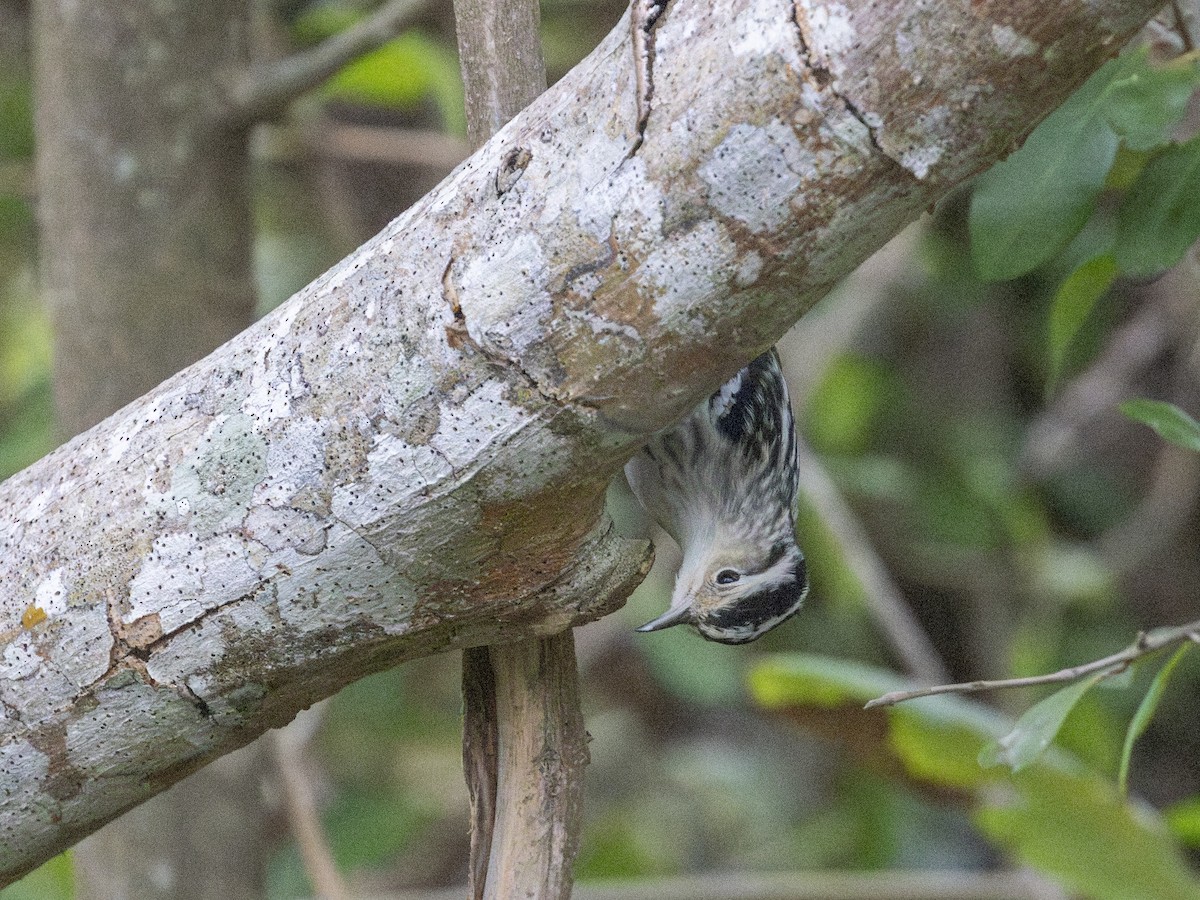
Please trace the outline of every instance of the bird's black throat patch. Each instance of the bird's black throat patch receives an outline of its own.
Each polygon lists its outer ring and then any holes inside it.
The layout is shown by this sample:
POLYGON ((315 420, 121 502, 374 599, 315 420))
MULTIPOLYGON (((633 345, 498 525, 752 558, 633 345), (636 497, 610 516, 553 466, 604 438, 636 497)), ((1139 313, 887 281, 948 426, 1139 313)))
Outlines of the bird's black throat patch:
POLYGON ((792 567, 791 577, 774 588, 751 595, 727 607, 708 614, 704 617, 706 626, 719 630, 749 630, 750 635, 741 641, 727 641, 731 643, 744 643, 761 635, 759 628, 772 620, 782 620, 799 609, 808 587, 806 564, 801 556, 792 567))

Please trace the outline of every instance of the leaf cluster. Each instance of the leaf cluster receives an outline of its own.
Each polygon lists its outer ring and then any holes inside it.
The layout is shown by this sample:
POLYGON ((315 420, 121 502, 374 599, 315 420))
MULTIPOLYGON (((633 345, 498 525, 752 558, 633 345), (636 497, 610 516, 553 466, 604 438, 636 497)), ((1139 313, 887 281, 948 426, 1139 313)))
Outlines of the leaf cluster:
POLYGON ((1013 280, 1043 266, 1077 242, 1076 259, 1060 284, 1050 308, 1047 343, 1053 382, 1061 376, 1068 348, 1095 305, 1120 277, 1149 279, 1176 264, 1200 236, 1200 135, 1177 143, 1174 134, 1200 81, 1200 57, 1194 51, 1163 64, 1152 63, 1146 50, 1141 50, 1115 58, 1094 74, 1076 94, 1043 121, 1021 148, 978 179, 971 202, 970 230, 974 263, 980 276, 987 281, 1013 280), (1089 223, 1094 233, 1088 240, 1077 240, 1089 223))

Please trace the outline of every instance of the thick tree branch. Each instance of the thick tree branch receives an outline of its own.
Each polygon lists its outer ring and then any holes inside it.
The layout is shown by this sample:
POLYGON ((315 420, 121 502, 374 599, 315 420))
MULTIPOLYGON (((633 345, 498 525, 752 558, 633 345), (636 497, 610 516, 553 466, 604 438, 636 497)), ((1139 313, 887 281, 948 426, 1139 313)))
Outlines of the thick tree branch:
POLYGON ((949 188, 997 159, 1155 12, 1152 0, 891 4, 854 0, 807 15, 808 4, 780 0, 672 4, 655 25, 654 96, 642 144, 631 157, 639 111, 626 19, 595 52, 384 232, 251 329, 0 487, 0 872, 9 880, 136 803, 358 677, 416 655, 558 632, 617 605, 643 574, 647 547, 615 538, 602 514, 604 484, 650 431, 668 424, 774 340, 836 281, 949 188))

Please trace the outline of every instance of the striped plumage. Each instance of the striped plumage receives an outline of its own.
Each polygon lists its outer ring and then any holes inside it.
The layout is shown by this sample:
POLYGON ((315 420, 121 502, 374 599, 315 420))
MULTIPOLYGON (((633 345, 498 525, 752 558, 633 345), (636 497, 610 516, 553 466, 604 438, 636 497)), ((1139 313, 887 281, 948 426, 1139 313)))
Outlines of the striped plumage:
POLYGON ((752 641, 797 612, 807 591, 805 560, 795 540, 795 513, 798 485, 796 436, 792 412, 777 353, 773 348, 750 363, 673 428, 654 437, 626 466, 627 480, 641 504, 682 548, 683 558, 668 612, 639 629, 647 632, 687 622, 710 640, 734 644, 752 641))

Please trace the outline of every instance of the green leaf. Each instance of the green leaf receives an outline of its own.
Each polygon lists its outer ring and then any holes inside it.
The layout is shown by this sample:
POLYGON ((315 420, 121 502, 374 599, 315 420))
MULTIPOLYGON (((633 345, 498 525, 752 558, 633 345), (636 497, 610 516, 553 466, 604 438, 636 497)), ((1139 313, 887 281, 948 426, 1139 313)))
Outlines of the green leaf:
POLYGON ((760 705, 770 709, 797 705, 828 709, 850 704, 860 705, 875 696, 900 688, 902 682, 893 676, 845 660, 802 654, 787 654, 769 658, 769 662, 754 666, 747 678, 751 694, 760 705))
POLYGON ((327 81, 324 90, 327 96, 341 100, 380 106, 411 107, 429 96, 433 89, 436 52, 431 40, 415 33, 409 32, 370 53, 355 59, 327 81))
POLYGON ((868 448, 882 415, 897 404, 895 380, 881 363, 862 355, 846 352, 837 356, 819 382, 809 402, 805 416, 805 431, 814 447, 824 454, 862 454, 868 448))
POLYGON ((1120 409, 1128 417, 1151 427, 1164 439, 1186 449, 1200 452, 1200 423, 1174 404, 1144 399, 1132 399, 1121 404, 1120 409))
POLYGON ((900 706, 893 715, 889 737, 892 748, 903 763, 907 772, 923 782, 945 787, 974 788, 991 779, 991 775, 979 766, 978 756, 986 740, 976 728, 957 723, 935 722, 926 714, 900 706))
MULTIPOLYGON (((934 788, 938 796, 969 804, 981 832, 992 844, 1009 851, 1020 864, 1033 865, 1090 900, 1196 900, 1200 887, 1163 821, 1153 809, 1129 804, 1110 780, 1091 771, 1060 747, 1053 747, 1016 775, 997 768, 971 774, 966 756, 996 735, 1013 729, 1013 722, 981 704, 954 696, 929 697, 885 710, 862 711, 859 704, 883 693, 911 686, 892 674, 847 661, 803 654, 777 654, 764 657, 750 672, 751 693, 762 706, 828 736, 874 770, 894 779, 934 788)), ((1200 805, 1179 809, 1180 828, 1200 827, 1200 805)))
POLYGON ((1113 60, 1100 69, 1073 96, 1035 129, 1021 148, 978 178, 972 198, 969 220, 973 261, 982 279, 989 281, 1012 279, 1033 270, 1064 248, 1090 217, 1116 155, 1120 139, 1107 118, 1109 87, 1139 61, 1135 58, 1125 57, 1113 60))
POLYGON ((1124 197, 1117 216, 1116 257, 1122 273, 1142 277, 1154 275, 1176 264, 1200 236, 1200 136, 1185 143, 1170 147, 1149 161, 1124 197))
POLYGON ((1165 65, 1157 66, 1145 60, 1142 53, 1142 65, 1124 78, 1114 81, 1107 102, 1106 117, 1127 148, 1137 151, 1152 150, 1168 142, 1172 130, 1186 111, 1189 99, 1200 82, 1200 66, 1194 55, 1179 58, 1165 65))
POLYGON ((1037 759, 1053 741, 1067 716, 1087 691, 1103 677, 1103 673, 1099 673, 1077 681, 1043 699, 1025 712, 1010 732, 987 746, 980 752, 979 761, 982 766, 989 767, 1003 764, 1018 772, 1037 759))
POLYGON ((1091 900, 1194 900, 1200 896, 1200 886, 1161 821, 1148 808, 1136 808, 1121 798, 1106 780, 1077 773, 1050 772, 1037 766, 1013 777, 1014 790, 980 807, 973 820, 988 840, 1008 850, 1024 863, 1051 874, 1067 888, 1070 895, 1091 900))
POLYGON ((70 851, 66 851, 56 856, 0 892, 1 900, 70 900, 75 897, 74 874, 72 855, 70 851))
POLYGON ((1200 796, 1195 796, 1175 804, 1167 809, 1164 814, 1168 826, 1182 843, 1195 849, 1200 849, 1200 796))
POLYGON ((1173 672, 1178 663, 1193 645, 1188 641, 1180 647, 1156 674, 1150 686, 1138 707, 1126 733, 1120 762, 1118 780, 1119 788, 1122 793, 1127 793, 1129 768, 1134 744, 1143 735, 1153 718, 1173 672))
POLYGON ((1050 385, 1054 386, 1061 374, 1067 350, 1098 300, 1108 292, 1118 272, 1115 258, 1106 254, 1086 261, 1073 271, 1061 284, 1051 304, 1048 332, 1048 344, 1050 363, 1050 385))

